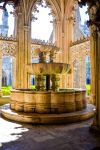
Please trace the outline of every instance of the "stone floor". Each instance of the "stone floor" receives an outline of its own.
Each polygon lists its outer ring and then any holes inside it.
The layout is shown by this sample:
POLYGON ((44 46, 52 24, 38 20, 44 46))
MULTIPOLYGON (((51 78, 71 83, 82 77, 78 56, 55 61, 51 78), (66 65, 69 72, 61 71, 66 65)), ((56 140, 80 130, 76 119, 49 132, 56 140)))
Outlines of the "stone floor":
POLYGON ((84 122, 65 125, 44 125, 46 126, 41 125, 37 125, 21 124, 8 121, 0 117, 0 150, 96 150, 100 150, 100 135, 99 135, 89 132, 89 127, 92 121, 92 119, 89 120, 84 122), (95 149, 94 149, 95 147, 99 147, 95 149))

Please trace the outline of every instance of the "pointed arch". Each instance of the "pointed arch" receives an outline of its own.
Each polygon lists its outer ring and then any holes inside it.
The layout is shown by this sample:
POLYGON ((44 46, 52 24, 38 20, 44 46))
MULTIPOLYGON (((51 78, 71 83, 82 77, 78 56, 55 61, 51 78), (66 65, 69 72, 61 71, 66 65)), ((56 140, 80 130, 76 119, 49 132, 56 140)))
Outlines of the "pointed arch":
POLYGON ((77 4, 77 1, 72 0, 68 0, 66 5, 65 12, 65 16, 67 19, 69 15, 71 17, 72 14, 74 10, 72 9, 74 9, 74 5, 77 4))
MULTIPOLYGON (((51 6, 52 10, 53 9, 55 16, 56 19, 59 20, 60 20, 61 16, 61 9, 57 1, 55 0, 49 0, 49 2, 51 6)), ((32 11, 33 6, 34 6, 37 0, 34 0, 30 2, 30 6, 28 16, 30 16, 32 11)))

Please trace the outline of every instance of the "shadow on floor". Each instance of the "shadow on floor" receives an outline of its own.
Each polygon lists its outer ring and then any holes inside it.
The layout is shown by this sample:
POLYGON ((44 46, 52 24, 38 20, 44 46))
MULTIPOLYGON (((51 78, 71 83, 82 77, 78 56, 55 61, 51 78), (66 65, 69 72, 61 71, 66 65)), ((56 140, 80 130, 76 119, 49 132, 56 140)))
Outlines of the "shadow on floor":
POLYGON ((100 150, 100 135, 99 135, 89 132, 89 127, 91 123, 92 120, 87 121, 79 123, 75 123, 66 125, 42 125, 36 125, 20 124, 8 121, 2 118, 0 118, 0 150, 100 150))

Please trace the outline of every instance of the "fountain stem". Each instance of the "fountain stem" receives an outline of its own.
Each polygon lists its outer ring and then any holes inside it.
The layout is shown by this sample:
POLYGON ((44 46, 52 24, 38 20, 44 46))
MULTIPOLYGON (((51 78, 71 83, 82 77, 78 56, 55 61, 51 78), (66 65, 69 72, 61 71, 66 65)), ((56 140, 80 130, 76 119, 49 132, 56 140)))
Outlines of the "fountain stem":
POLYGON ((44 83, 45 77, 42 75, 37 75, 36 78, 36 90, 39 91, 44 91, 45 87, 44 83))
POLYGON ((51 89, 54 91, 58 91, 59 89, 59 83, 60 79, 59 75, 53 74, 51 77, 52 85, 51 89))

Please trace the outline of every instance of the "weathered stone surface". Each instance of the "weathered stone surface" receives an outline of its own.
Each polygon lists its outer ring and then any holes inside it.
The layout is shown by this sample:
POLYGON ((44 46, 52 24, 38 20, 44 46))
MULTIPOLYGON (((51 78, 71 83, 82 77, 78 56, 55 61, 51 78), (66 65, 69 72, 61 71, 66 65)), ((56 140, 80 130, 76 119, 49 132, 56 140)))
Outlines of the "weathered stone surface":
POLYGON ((89 126, 91 125, 92 121, 92 120, 87 121, 79 123, 59 125, 51 125, 53 126, 48 125, 44 126, 38 125, 29 125, 21 124, 10 122, 1 118, 0 119, 0 150, 29 150, 54 150, 91 150, 96 147, 99 147, 100 149, 100 135, 94 133, 93 135, 90 131, 89 133, 89 126))
POLYGON ((9 104, 8 105, 4 105, 1 109, 1 113, 4 117, 13 121, 23 122, 26 123, 41 124, 57 124, 70 123, 79 121, 86 120, 94 116, 94 112, 93 110, 95 107, 93 105, 89 104, 86 109, 82 110, 83 111, 78 111, 70 113, 66 113, 58 114, 59 113, 51 114, 46 114, 44 111, 44 115, 42 112, 41 114, 37 113, 27 113, 23 112, 13 111, 10 109, 9 104))
POLYGON ((25 112, 29 112, 46 113, 57 113, 74 112, 79 110, 83 110, 81 109, 86 108, 86 103, 85 98, 86 100, 85 90, 79 90, 75 91, 73 88, 73 90, 65 91, 67 92, 61 91, 57 92, 49 91, 36 91, 25 89, 19 89, 15 90, 15 89, 11 91, 11 107, 13 110, 25 112))

